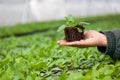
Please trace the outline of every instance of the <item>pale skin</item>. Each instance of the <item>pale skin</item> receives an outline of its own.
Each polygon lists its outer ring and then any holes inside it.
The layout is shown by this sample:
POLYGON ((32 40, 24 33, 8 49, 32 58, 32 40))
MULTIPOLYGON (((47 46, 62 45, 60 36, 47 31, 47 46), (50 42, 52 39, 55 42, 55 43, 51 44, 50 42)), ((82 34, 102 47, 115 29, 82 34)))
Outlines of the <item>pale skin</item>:
POLYGON ((57 41, 58 44, 64 46, 70 46, 82 48, 93 47, 97 46, 101 46, 106 47, 107 45, 107 39, 105 35, 101 33, 94 30, 90 30, 85 32, 84 31, 85 39, 83 39, 79 41, 68 42, 65 40, 64 39, 62 40, 57 41))

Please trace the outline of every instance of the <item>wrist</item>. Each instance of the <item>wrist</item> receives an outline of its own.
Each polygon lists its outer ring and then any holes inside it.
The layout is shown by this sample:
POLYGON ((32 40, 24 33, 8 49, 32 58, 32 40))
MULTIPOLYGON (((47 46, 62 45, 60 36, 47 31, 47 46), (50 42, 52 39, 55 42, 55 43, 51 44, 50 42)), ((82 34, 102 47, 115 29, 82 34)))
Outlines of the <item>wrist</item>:
POLYGON ((109 55, 113 58, 113 55, 115 51, 116 47, 116 39, 114 34, 110 31, 102 31, 99 33, 104 33, 102 34, 106 36, 107 44, 107 46, 106 47, 98 46, 97 46, 99 51, 103 53, 105 53, 109 55))
POLYGON ((101 34, 101 43, 100 41, 101 44, 100 45, 104 47, 108 46, 107 45, 107 38, 102 32, 101 34))

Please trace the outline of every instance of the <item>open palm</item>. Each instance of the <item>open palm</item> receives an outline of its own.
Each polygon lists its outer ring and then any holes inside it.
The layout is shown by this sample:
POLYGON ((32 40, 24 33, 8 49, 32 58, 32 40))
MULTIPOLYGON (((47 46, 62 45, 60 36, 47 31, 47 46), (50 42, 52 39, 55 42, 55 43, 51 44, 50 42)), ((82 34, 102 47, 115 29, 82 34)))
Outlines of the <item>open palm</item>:
POLYGON ((65 40, 60 40, 56 42, 60 45, 67 46, 71 46, 83 48, 87 47, 100 46, 106 46, 107 44, 107 40, 105 35, 94 30, 88 30, 90 31, 86 31, 85 34, 84 32, 85 38, 79 41, 68 42, 65 40))

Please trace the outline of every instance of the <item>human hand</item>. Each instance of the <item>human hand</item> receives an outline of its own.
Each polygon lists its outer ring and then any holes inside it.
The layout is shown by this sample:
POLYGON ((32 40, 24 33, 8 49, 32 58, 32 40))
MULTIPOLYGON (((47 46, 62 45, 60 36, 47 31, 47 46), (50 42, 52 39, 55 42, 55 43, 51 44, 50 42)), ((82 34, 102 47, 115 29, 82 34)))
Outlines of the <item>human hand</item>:
POLYGON ((90 31, 86 31, 85 34, 84 32, 85 38, 79 41, 68 42, 65 40, 61 40, 57 41, 58 44, 64 46, 72 46, 82 48, 90 47, 99 46, 105 46, 103 47, 107 46, 107 39, 105 35, 94 30, 88 30, 90 31))

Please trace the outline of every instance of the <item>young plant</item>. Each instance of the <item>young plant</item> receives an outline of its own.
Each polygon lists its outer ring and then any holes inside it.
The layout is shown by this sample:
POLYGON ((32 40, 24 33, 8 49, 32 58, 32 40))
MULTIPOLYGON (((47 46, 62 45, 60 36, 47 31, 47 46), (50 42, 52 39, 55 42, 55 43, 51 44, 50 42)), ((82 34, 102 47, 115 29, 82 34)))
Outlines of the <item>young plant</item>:
POLYGON ((84 29, 83 25, 87 25, 90 23, 82 22, 78 22, 76 18, 71 15, 67 15, 69 16, 65 17, 66 21, 67 22, 63 25, 59 27, 58 31, 63 31, 64 29, 65 39, 65 40, 69 41, 67 42, 82 40, 80 39, 84 39, 84 31, 85 27, 84 29))
MULTIPOLYGON (((64 27, 74 27, 78 25, 89 25, 91 23, 83 22, 78 22, 76 18, 74 16, 70 15, 69 14, 66 18, 65 16, 66 22, 66 23, 60 26, 57 31, 62 31, 66 28, 64 27)), ((77 29, 78 29, 78 32, 82 31, 78 28, 77 29)))

